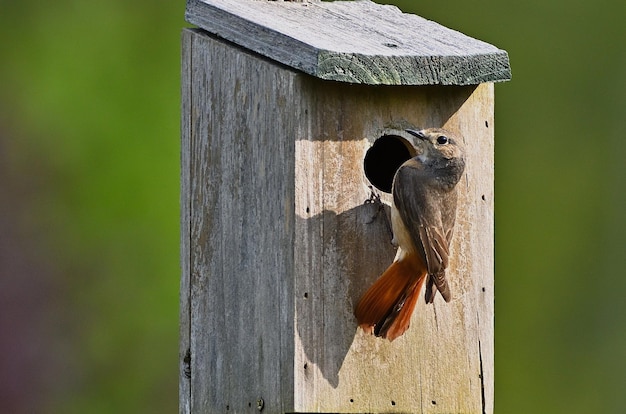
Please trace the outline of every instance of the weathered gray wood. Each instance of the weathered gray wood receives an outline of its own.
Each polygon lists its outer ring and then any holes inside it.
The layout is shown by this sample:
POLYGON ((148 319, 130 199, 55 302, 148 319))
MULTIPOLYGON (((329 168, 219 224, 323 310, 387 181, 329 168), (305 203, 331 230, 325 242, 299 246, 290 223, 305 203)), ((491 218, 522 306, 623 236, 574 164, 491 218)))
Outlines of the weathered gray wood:
POLYGON ((188 344, 191 351, 191 379, 181 385, 181 413, 257 412, 257 401, 262 401, 264 413, 305 412, 361 412, 492 413, 493 404, 493 84, 458 87, 419 87, 385 88, 324 81, 284 67, 199 31, 186 29, 183 38, 183 209, 182 216, 183 280, 181 284, 181 354, 188 344), (466 173, 459 185, 461 192, 449 277, 454 300, 446 304, 438 297, 432 307, 420 300, 408 332, 392 343, 360 332, 352 313, 356 300, 394 258, 386 217, 375 204, 364 204, 370 192, 363 170, 364 154, 376 139, 387 132, 410 138, 402 131, 408 127, 446 127, 464 136, 468 155, 466 173))
POLYGON ((252 0, 187 0, 186 20, 223 38, 284 64, 320 78, 355 83, 397 85, 467 85, 508 80, 511 76, 507 52, 415 15, 402 13, 396 6, 377 4, 367 0, 306 3, 279 2, 252 0))
POLYGON ((191 77, 183 92, 191 97, 190 114, 190 138, 191 160, 182 168, 190 170, 191 188, 190 246, 191 274, 190 305, 191 391, 188 404, 192 413, 256 411, 257 401, 262 400, 268 412, 285 412, 293 406, 293 335, 293 220, 293 189, 294 140, 285 138, 286 131, 294 131, 297 120, 284 104, 294 101, 290 77, 278 77, 273 66, 244 55, 238 56, 230 47, 188 30, 184 38, 192 52, 188 57, 192 66, 191 77))

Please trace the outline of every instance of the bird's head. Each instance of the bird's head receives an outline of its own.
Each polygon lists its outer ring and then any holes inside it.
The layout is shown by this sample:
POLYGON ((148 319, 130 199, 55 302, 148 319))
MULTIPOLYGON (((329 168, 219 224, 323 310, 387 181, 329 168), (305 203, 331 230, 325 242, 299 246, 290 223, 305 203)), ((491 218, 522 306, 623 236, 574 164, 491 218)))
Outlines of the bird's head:
POLYGON ((464 160, 464 148, 462 138, 450 131, 439 128, 430 128, 421 130, 413 130, 407 129, 406 132, 418 138, 421 142, 420 148, 421 152, 418 156, 423 163, 428 164, 433 163, 437 164, 442 161, 445 163, 455 159, 464 160))

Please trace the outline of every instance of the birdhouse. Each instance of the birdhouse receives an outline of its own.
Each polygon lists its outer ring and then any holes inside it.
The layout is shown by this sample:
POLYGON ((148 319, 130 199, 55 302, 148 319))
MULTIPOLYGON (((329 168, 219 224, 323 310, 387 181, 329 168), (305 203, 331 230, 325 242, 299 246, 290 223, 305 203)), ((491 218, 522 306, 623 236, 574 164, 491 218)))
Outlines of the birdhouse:
POLYGON ((184 29, 182 37, 182 252, 180 370, 180 413, 356 413, 360 412, 487 413, 493 412, 494 244, 494 83, 511 78, 507 52, 397 8, 368 1, 298 2, 255 0, 187 0, 186 20, 198 27, 184 29), (407 331, 393 342, 360 330, 353 312, 360 297, 393 261, 396 253, 390 220, 391 186, 397 167, 416 154, 416 138, 405 130, 441 127, 462 138, 465 149, 465 170, 459 182, 456 219, 447 274, 451 295, 449 303, 438 296, 428 305, 421 294, 407 331))

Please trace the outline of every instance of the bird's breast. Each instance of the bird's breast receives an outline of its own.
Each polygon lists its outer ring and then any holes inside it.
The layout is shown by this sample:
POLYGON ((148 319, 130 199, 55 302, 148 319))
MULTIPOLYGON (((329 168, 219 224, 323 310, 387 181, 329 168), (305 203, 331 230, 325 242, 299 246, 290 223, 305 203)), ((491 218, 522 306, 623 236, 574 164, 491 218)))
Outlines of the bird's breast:
POLYGON ((401 250, 395 260, 401 259, 404 254, 409 253, 415 253, 416 251, 415 247, 413 243, 411 235, 404 223, 398 210, 392 202, 391 211, 391 216, 392 228, 395 242, 401 250))

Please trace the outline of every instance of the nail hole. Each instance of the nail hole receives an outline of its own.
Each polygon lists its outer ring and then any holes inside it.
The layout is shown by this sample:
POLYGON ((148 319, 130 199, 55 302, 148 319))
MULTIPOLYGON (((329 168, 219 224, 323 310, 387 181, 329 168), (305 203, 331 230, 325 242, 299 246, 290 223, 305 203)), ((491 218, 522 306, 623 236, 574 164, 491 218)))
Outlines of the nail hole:
POLYGON ((484 202, 486 199, 485 195, 482 195, 481 197, 484 202))
POLYGON ((388 42, 389 43, 383 43, 384 46, 391 48, 397 48, 398 46, 397 44, 388 42))
POLYGON ((485 287, 482 287, 482 292, 485 292, 486 291, 485 287))
POLYGON ((226 408, 227 412, 230 408, 229 405, 227 405, 226 408))
POLYGON ((303 367, 304 367, 305 371, 308 367, 308 363, 305 363, 303 367))
POLYGON ((350 398, 349 402, 350 400, 350 403, 352 403, 354 402, 354 399, 350 398))
POLYGON ((308 292, 305 292, 303 296, 304 296, 305 299, 309 298, 308 297, 308 292))
POLYGON ((436 405, 436 401, 434 400, 433 400, 430 402, 434 405, 436 405))
POLYGON ((391 403, 392 406, 395 406, 396 404, 396 402, 392 400, 391 403))
POLYGON ((485 121, 485 125, 488 129, 489 126, 488 121, 485 121))
POLYGON ((308 214, 310 212, 310 208, 308 207, 306 207, 306 213, 308 214))

